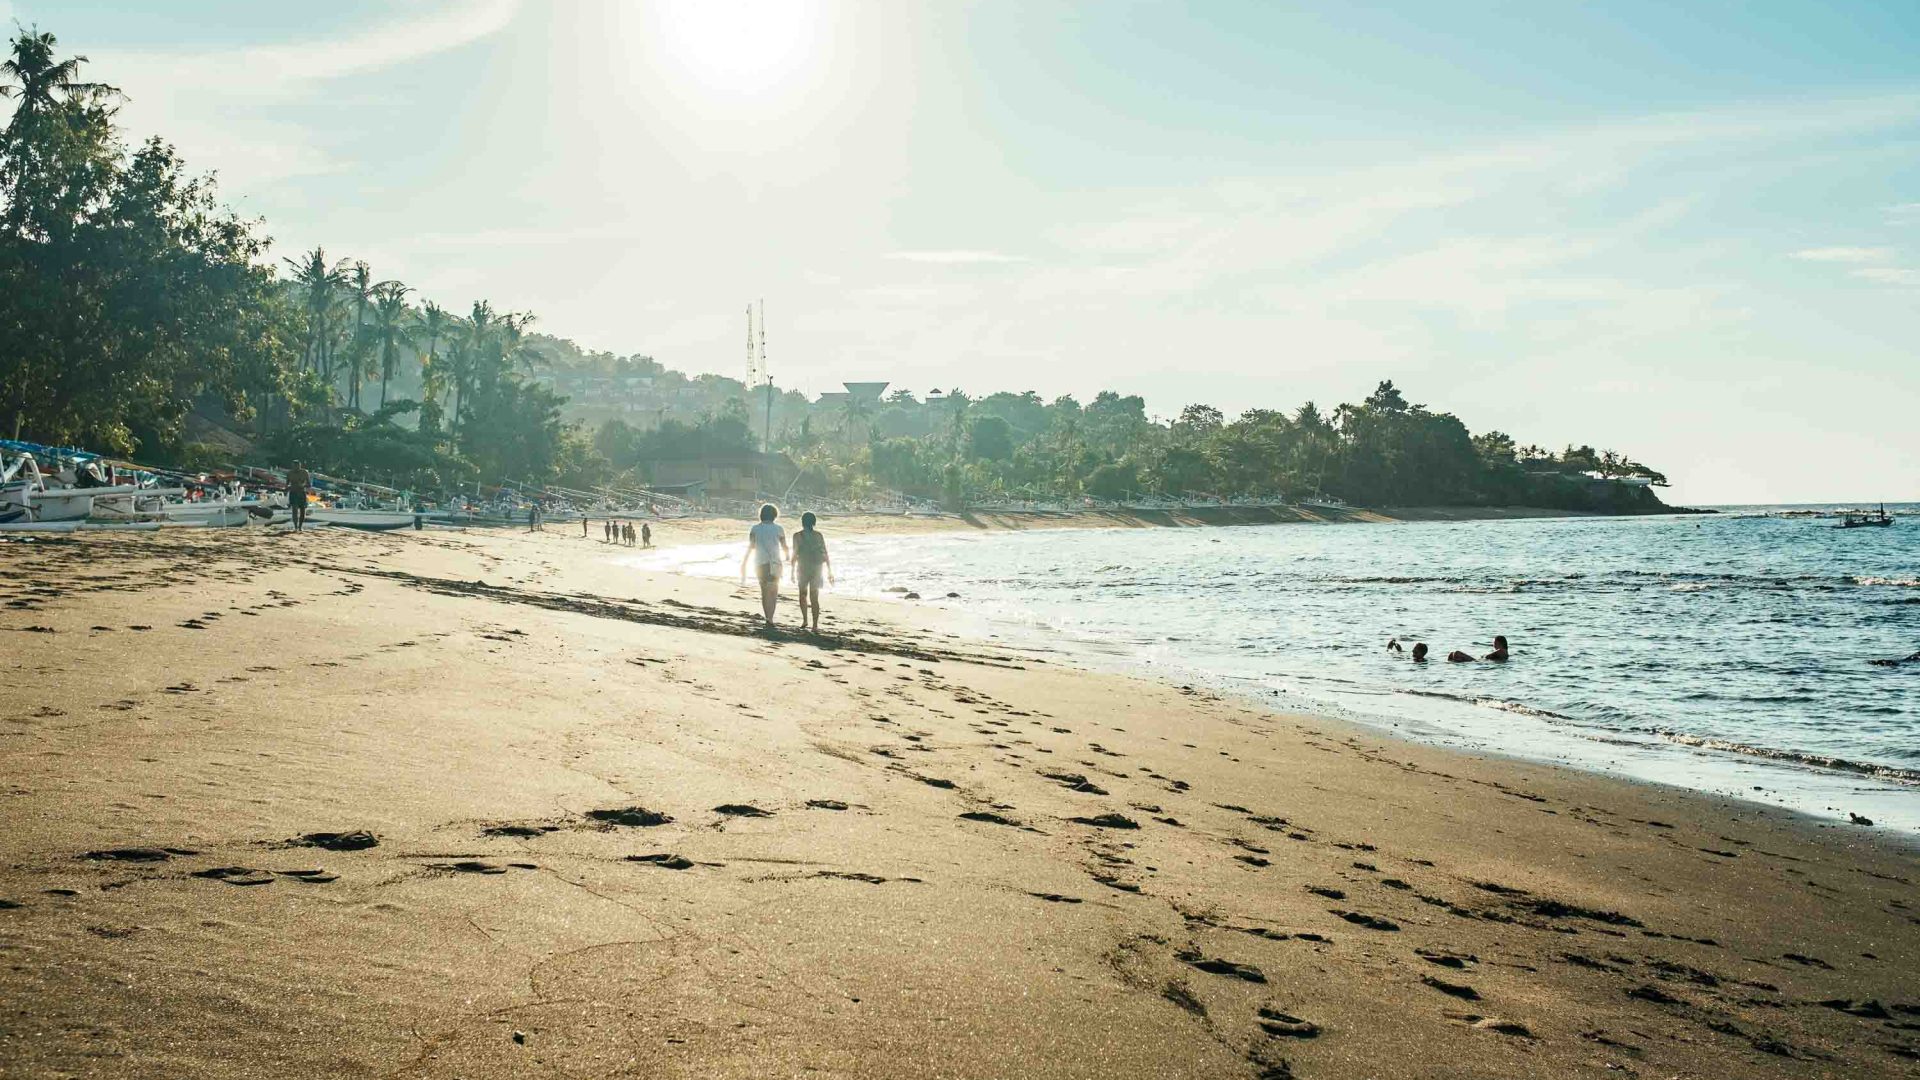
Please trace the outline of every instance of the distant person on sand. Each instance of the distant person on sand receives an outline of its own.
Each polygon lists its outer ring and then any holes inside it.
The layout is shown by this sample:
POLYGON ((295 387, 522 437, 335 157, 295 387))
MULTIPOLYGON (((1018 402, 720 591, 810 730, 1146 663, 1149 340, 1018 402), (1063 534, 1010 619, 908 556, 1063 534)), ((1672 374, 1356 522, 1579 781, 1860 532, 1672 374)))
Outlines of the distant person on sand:
POLYGON ((779 512, 772 503, 762 505, 759 512, 759 523, 750 528, 747 546, 741 565, 741 580, 744 585, 749 560, 755 566, 759 582, 765 625, 769 630, 773 627, 782 567, 789 557, 785 530, 775 522, 779 512))
POLYGON ((587 517, 583 515, 582 520, 582 534, 583 538, 589 538, 589 533, 590 521, 587 517))
POLYGON ((641 546, 644 548, 652 548, 652 537, 650 524, 643 522, 640 533, 641 539, 641 546))
POLYGON ((296 460, 288 471, 286 479, 287 489, 287 501, 290 512, 294 531, 302 531, 307 515, 308 490, 310 483, 310 477, 300 461, 296 460))
POLYGON ((1497 635, 1494 639, 1494 650, 1485 656, 1485 660, 1495 662, 1505 662, 1509 657, 1508 645, 1507 640, 1503 635, 1497 635))
POLYGON ((820 613, 820 582, 823 572, 829 582, 833 582, 833 573, 824 535, 815 528, 817 517, 812 511, 803 513, 801 530, 793 539, 793 561, 803 629, 808 626, 809 611, 811 611, 811 628, 818 632, 820 613))
POLYGON ((626 546, 635 546, 635 536, 633 528, 630 522, 623 524, 622 528, 624 541, 626 546))
POLYGON ((1416 663, 1425 663, 1427 659, 1428 647, 1424 642, 1418 642, 1412 647, 1411 656, 1411 660, 1416 663))

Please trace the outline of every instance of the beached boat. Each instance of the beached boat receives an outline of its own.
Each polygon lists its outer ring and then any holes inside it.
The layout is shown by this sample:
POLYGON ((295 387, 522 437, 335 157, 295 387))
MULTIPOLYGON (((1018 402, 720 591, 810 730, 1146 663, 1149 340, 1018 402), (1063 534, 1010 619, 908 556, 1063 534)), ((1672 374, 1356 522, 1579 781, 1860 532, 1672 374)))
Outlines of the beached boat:
POLYGON ((59 533, 109 531, 126 531, 145 532, 156 531, 163 527, 161 522, 93 522, 72 520, 56 521, 13 520, 0 522, 0 531, 11 533, 59 533))

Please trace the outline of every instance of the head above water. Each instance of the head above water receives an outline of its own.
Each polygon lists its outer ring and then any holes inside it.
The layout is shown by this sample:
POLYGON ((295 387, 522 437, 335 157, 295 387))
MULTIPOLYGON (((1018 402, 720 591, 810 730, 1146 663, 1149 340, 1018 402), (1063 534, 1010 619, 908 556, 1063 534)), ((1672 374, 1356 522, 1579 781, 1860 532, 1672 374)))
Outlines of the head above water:
POLYGON ((815 513, 811 511, 803 512, 801 520, 803 530, 813 530, 818 520, 815 513))
POLYGON ((778 516, 778 509, 774 504, 766 503, 761 506, 759 513, 759 520, 764 523, 772 523, 778 516))
POLYGON ((1414 644, 1412 651, 1412 655, 1414 659, 1419 660, 1424 659, 1428 651, 1428 646, 1423 642, 1414 644))
POLYGON ((1507 639, 1502 635, 1496 635, 1493 643, 1496 650, 1507 650, 1508 646, 1507 639))

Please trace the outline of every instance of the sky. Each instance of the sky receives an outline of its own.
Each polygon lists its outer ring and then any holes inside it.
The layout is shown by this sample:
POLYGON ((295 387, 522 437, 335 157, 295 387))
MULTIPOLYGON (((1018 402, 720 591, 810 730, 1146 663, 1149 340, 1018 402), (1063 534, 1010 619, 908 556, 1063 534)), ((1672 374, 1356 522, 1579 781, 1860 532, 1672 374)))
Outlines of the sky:
POLYGON ((459 311, 483 297, 583 346, 743 378, 746 303, 765 299, 769 366, 777 384, 815 393, 869 378, 907 388, 1140 394, 1160 417, 1198 401, 1237 411, 1356 401, 1389 378, 1412 400, 1528 443, 1616 448, 1669 474, 1669 501, 1695 504, 1920 498, 1920 5, 1891 3, 1395 3, 1109 0, 484 0, 263 5, 252 0, 0 0, 0 25, 39 25, 129 96, 121 115, 131 136, 163 135, 243 213, 264 218, 278 256, 324 245, 459 311))

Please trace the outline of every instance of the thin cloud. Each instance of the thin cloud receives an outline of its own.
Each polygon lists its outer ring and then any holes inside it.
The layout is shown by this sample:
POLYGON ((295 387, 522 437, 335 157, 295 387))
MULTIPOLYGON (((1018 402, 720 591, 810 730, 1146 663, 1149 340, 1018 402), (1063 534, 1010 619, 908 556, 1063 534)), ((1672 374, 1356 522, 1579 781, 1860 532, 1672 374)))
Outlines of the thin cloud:
POLYGON ((201 88, 243 86, 248 94, 256 94, 264 88, 340 78, 394 66, 481 40, 505 29, 518 9, 520 0, 486 0, 482 3, 448 6, 347 34, 279 44, 187 52, 109 54, 95 58, 102 71, 110 65, 117 74, 132 70, 144 73, 164 72, 167 77, 201 84, 201 88))
POLYGON ((1022 263, 1028 261, 1026 257, 985 250, 926 250, 922 251, 900 251, 889 253, 886 258, 893 260, 942 265, 990 264, 1022 263))
POLYGON ((1852 276, 1881 284, 1901 286, 1920 286, 1920 270, 1900 267, 1864 267, 1851 271, 1852 276))
POLYGON ((1807 261, 1862 264, 1887 262, 1893 258, 1892 249, 1881 247, 1831 246, 1799 250, 1791 254, 1793 258, 1807 261))

